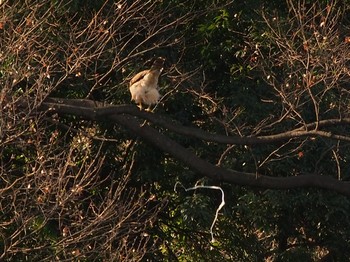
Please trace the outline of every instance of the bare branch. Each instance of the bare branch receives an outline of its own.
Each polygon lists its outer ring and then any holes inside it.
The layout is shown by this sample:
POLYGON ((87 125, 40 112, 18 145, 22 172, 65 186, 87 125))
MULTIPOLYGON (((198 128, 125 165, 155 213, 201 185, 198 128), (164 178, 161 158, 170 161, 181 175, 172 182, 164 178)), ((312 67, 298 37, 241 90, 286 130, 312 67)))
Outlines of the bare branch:
MULTIPOLYGON (((149 120, 156 119, 155 114, 150 114, 140 111, 134 106, 111 106, 103 108, 94 107, 94 101, 80 100, 80 103, 86 107, 74 106, 78 101, 70 101, 68 106, 61 102, 68 101, 62 99, 60 104, 47 103, 43 103, 43 109, 50 109, 63 114, 69 113, 93 120, 97 120, 103 116, 126 128, 134 134, 141 137, 163 151, 170 154, 201 174, 211 178, 217 181, 223 181, 239 185, 252 186, 267 188, 282 189, 302 187, 315 187, 333 190, 345 195, 350 195, 350 188, 347 182, 343 182, 327 176, 308 174, 304 174, 287 177, 271 177, 260 175, 261 174, 239 172, 218 167, 200 158, 190 151, 150 126, 142 124, 142 121, 135 119, 134 115, 139 115, 144 117, 149 120)), ((226 143, 233 142, 260 141, 256 138, 232 138, 207 134, 201 131, 184 128, 194 134, 198 134, 202 137, 210 138, 209 139, 226 143)), ((321 134, 314 130, 309 131, 297 131, 287 135, 292 136, 317 135, 321 134)), ((268 137, 270 143, 272 139, 280 140, 284 135, 283 133, 272 138, 268 137)), ((175 125, 171 125, 176 130, 183 128, 175 125)))
POLYGON ((42 105, 42 110, 53 110, 57 112, 79 115, 85 118, 95 120, 102 119, 105 117, 111 117, 118 114, 128 114, 140 117, 150 121, 154 124, 161 126, 169 130, 180 134, 197 138, 210 142, 215 142, 225 144, 248 145, 273 143, 277 142, 286 141, 292 138, 305 137, 323 137, 336 140, 350 141, 350 137, 346 135, 340 135, 327 131, 315 130, 314 128, 317 124, 321 129, 321 127, 345 125, 350 125, 350 118, 338 119, 328 119, 313 123, 308 124, 299 128, 281 133, 272 135, 260 136, 250 136, 246 137, 212 134, 197 128, 183 126, 173 121, 169 121, 169 118, 164 117, 147 112, 138 110, 136 107, 130 105, 106 106, 102 103, 86 100, 73 100, 49 98, 42 105), (105 107, 96 107, 96 105, 103 106, 105 107))

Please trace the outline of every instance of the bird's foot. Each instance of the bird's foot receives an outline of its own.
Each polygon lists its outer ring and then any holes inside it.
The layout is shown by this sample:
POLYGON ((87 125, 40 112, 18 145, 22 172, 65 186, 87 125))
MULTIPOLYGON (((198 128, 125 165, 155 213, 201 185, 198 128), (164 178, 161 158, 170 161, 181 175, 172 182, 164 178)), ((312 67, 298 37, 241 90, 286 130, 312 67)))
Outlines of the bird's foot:
POLYGON ((153 108, 152 110, 151 106, 148 106, 145 110, 145 111, 153 113, 151 112, 153 112, 153 108))

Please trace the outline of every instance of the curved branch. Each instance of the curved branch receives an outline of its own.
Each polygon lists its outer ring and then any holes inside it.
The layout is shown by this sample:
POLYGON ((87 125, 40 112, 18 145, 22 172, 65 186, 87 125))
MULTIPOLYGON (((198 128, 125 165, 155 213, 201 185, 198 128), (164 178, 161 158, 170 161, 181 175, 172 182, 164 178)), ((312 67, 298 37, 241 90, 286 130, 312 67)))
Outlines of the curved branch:
MULTIPOLYGON (((239 172, 226 169, 216 166, 200 158, 195 154, 160 132, 148 125, 142 125, 143 122, 131 115, 144 116, 153 115, 143 112, 135 113, 134 106, 111 106, 102 108, 91 107, 97 104, 92 101, 82 101, 78 104, 76 100, 64 101, 68 104, 43 103, 42 109, 50 109, 60 113, 68 113, 84 117, 93 120, 98 120, 102 116, 106 117, 111 120, 127 129, 137 136, 139 136, 161 150, 171 155, 175 158, 181 161, 200 174, 208 177, 216 181, 222 181, 238 185, 259 187, 263 188, 280 189, 287 189, 305 187, 314 187, 332 190, 342 194, 350 196, 350 182, 343 182, 327 176, 308 174, 289 177, 271 177, 249 173, 239 172), (85 106, 77 106, 77 104, 83 105, 85 106)), ((100 102, 98 105, 102 105, 100 102)))
POLYGON ((311 123, 303 127, 293 130, 277 134, 262 136, 249 136, 245 137, 235 136, 229 136, 210 133, 197 128, 183 126, 168 118, 155 114, 150 113, 145 111, 141 111, 136 107, 132 105, 106 105, 102 103, 84 99, 62 99, 50 98, 43 104, 48 108, 60 108, 61 112, 66 113, 71 113, 75 112, 81 116, 85 115, 90 118, 93 114, 95 120, 105 117, 121 114, 127 114, 139 117, 148 120, 153 123, 176 133, 190 137, 197 138, 209 142, 214 142, 224 144, 246 145, 250 145, 274 143, 288 140, 294 138, 312 136, 312 137, 317 136, 332 139, 346 141, 350 141, 350 137, 329 132, 315 129, 317 124, 318 128, 334 125, 339 125, 350 124, 350 118, 321 120, 317 123, 311 123))

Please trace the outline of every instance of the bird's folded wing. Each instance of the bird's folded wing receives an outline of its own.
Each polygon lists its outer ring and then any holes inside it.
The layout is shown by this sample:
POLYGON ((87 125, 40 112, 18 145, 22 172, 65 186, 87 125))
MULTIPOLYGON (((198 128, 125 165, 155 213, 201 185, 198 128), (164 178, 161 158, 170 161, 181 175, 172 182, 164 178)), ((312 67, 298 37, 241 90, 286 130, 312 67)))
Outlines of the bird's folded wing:
POLYGON ((130 86, 142 79, 149 71, 150 70, 144 70, 140 72, 135 75, 130 81, 130 86))

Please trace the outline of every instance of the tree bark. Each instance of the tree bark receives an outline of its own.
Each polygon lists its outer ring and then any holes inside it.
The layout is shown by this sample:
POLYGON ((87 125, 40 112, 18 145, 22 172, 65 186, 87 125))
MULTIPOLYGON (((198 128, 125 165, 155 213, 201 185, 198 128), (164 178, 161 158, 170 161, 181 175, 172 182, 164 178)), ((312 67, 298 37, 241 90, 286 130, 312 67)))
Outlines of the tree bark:
MULTIPOLYGON (((329 176, 314 174, 303 174, 286 177, 272 177, 260 174, 241 172, 222 168, 214 165, 205 160, 200 158, 193 152, 178 143, 148 124, 144 124, 144 119, 148 120, 151 124, 159 125, 179 134, 186 135, 213 142, 228 144, 250 144, 271 143, 291 138, 291 132, 286 132, 282 134, 258 137, 234 137, 212 134, 196 128, 185 127, 166 118, 150 113, 139 110, 136 106, 130 105, 120 105, 114 106, 88 100, 63 99, 49 98, 40 106, 39 110, 45 110, 62 114, 69 114, 82 117, 89 120, 98 121, 102 119, 109 119, 130 131, 161 150, 169 154, 200 174, 219 182, 225 182, 237 185, 248 186, 270 189, 286 189, 312 187, 331 190, 350 197, 350 182, 346 182, 338 180, 329 176)), ((314 131, 299 131, 294 132, 293 136, 319 135, 314 131)), ((348 123, 348 118, 341 121, 330 120, 323 123, 325 125, 331 122, 338 124, 348 123)))

